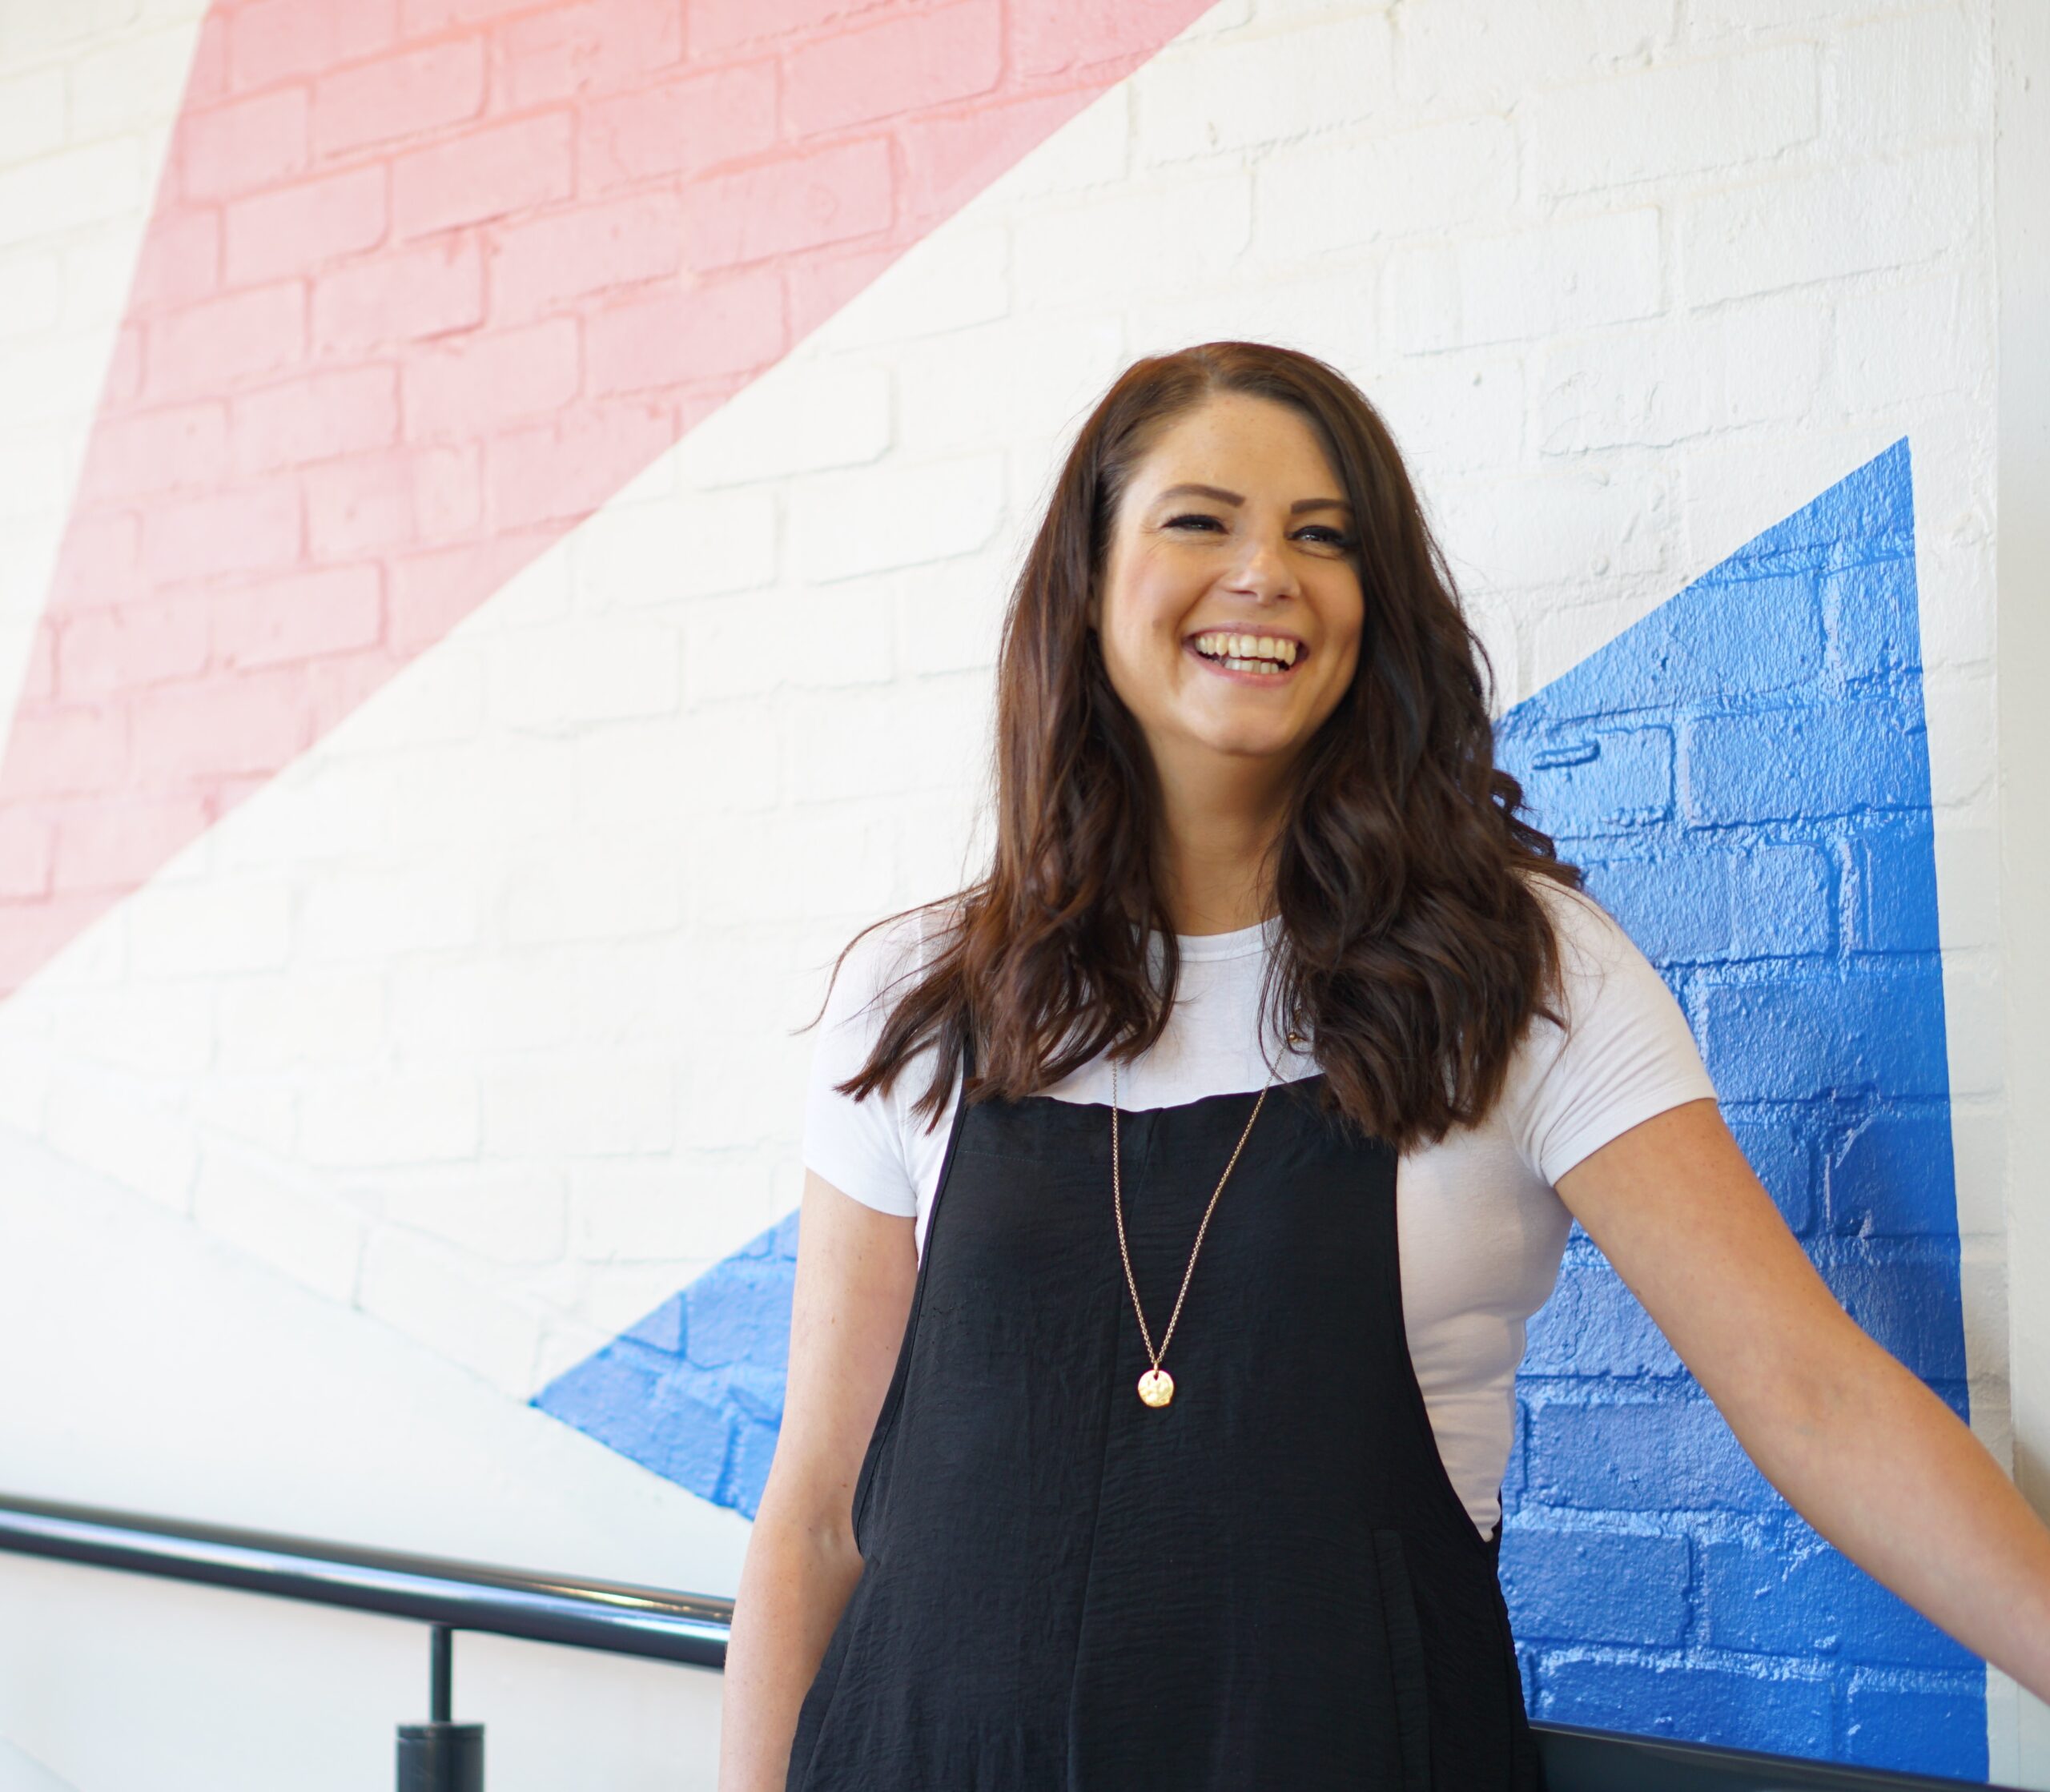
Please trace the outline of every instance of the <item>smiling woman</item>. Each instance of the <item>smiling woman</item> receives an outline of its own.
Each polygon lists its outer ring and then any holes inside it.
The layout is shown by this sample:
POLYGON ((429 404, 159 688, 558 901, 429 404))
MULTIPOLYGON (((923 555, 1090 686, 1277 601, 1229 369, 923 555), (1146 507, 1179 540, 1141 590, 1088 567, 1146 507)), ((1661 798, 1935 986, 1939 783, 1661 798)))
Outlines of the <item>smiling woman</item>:
POLYGON ((1494 764, 1484 664, 1393 441, 1365 396, 1325 363, 1265 344, 1220 342, 1136 364, 1082 427, 1013 593, 999 664, 995 853, 971 887, 863 930, 837 966, 812 1075, 786 1412, 737 1600, 722 1735, 725 1792, 866 1787, 1162 1792, 1256 1786, 1531 1789, 1539 1776, 1497 1563, 1513 1381, 1526 1320, 1550 1293, 1574 1215, 1612 1256, 1764 1470, 1823 1533, 2025 1685, 2050 1691, 2050 1540, 1966 1428, 1835 1305, 1730 1137, 1684 1018, 1656 971, 1527 821, 1517 781, 1494 764))

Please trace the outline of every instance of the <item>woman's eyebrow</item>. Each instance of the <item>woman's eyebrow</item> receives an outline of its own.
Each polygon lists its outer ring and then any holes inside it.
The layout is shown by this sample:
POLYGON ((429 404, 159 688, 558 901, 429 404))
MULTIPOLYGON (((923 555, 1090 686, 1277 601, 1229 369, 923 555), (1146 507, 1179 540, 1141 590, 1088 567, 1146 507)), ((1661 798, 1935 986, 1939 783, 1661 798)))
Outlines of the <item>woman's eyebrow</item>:
MULTIPOLYGON (((1209 497, 1234 506, 1244 504, 1243 496, 1220 488, 1193 482, 1176 484, 1160 492, 1156 501, 1163 501, 1179 496, 1193 495, 1209 497)), ((1342 500, 1333 498, 1310 498, 1298 500, 1291 506, 1290 514, 1296 515, 1317 509, 1336 509, 1349 512, 1351 507, 1342 500)))

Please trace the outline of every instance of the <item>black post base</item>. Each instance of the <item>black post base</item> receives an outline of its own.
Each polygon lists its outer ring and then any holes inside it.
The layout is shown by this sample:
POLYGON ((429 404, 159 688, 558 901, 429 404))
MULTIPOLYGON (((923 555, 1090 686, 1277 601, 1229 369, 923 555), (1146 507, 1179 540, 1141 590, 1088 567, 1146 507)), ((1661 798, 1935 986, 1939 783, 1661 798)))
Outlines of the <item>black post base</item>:
POLYGON ((443 1722, 399 1726, 397 1745, 397 1792, 484 1792, 484 1725, 443 1722))

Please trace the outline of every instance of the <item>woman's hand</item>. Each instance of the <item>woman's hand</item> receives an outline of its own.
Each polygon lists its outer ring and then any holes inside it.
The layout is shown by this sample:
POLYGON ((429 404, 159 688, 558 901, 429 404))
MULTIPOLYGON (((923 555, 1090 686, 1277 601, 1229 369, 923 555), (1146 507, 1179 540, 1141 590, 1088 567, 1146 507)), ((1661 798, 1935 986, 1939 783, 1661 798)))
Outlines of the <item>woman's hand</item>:
POLYGON ((1867 1335, 1839 1305, 1757 1179, 1712 1099, 1685 1103, 1631 1127, 1561 1176, 1557 1191, 1709 1394, 1758 1468, 1821 1536, 1967 1648, 2050 1701, 2050 1533, 1966 1425, 1922 1382, 1867 1335))

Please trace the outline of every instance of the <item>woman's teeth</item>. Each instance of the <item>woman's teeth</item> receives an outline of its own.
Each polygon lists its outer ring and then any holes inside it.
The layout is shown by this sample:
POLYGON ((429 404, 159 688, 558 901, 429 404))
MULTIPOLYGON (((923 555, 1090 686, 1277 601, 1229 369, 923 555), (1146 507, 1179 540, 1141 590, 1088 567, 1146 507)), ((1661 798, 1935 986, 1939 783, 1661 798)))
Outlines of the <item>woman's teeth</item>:
POLYGON ((1195 637, 1193 644, 1198 653, 1234 670, 1279 676, 1296 661, 1298 644, 1288 639, 1212 631, 1195 637))

